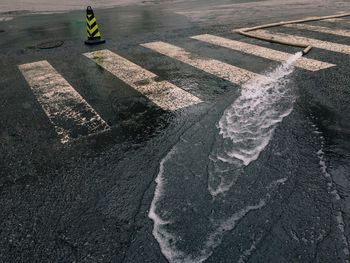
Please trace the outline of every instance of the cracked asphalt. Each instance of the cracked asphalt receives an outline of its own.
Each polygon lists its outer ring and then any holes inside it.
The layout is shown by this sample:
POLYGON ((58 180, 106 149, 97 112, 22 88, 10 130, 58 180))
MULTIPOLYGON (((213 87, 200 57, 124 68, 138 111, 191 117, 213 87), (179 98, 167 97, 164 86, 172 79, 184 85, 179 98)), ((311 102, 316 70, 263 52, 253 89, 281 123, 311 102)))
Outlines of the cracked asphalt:
MULTIPOLYGON (((108 41, 102 48, 111 50, 199 97, 204 103, 173 112, 162 110, 122 81, 88 61, 81 54, 99 49, 85 46, 85 5, 80 11, 75 5, 60 13, 38 13, 57 10, 11 10, 11 6, 0 15, 0 262, 122 262, 126 263, 151 262, 168 263, 152 233, 153 223, 148 216, 156 185, 154 181, 159 171, 161 159, 175 146, 184 142, 185 161, 183 165, 199 164, 194 173, 202 171, 202 157, 210 154, 215 135, 217 122, 225 109, 240 96, 240 87, 227 81, 146 49, 139 44, 155 41, 164 41, 193 50, 201 55, 220 60, 256 72, 265 72, 279 63, 217 47, 197 43, 188 37, 200 34, 214 34, 291 53, 300 51, 294 48, 246 39, 242 36, 232 33, 232 29, 311 16, 329 15, 349 10, 350 4, 346 1, 319 0, 315 1, 250 1, 208 0, 176 1, 124 1, 122 6, 115 7, 112 0, 94 8, 103 37, 108 41), (100 114, 112 128, 107 132, 96 134, 65 144, 60 142, 50 122, 16 65, 47 59, 100 114), (40 44, 52 41, 65 41, 62 46, 52 49, 39 49, 40 44), (199 142, 203 147, 199 148, 191 147, 199 142)), ((268 202, 263 208, 245 215, 223 239, 205 262, 349 262, 347 251, 350 241, 350 82, 348 55, 315 48, 307 57, 338 65, 329 69, 313 72, 298 69, 293 73, 291 85, 296 89, 297 97, 293 110, 278 126, 270 142, 257 160, 246 167, 244 176, 240 177, 232 195, 232 207, 227 206, 227 213, 238 204, 251 205, 250 201, 268 195, 268 202), (289 179, 269 193, 268 184, 283 177, 289 179), (334 195, 335 189, 340 197, 334 195)), ((350 38, 305 31, 304 36, 350 45, 350 38)), ((271 31, 294 34, 298 30, 291 28, 276 28, 271 31)), ((184 191, 183 182, 179 179, 173 189, 184 191)), ((336 22, 336 27, 350 30, 350 24, 336 22)), ((196 221, 184 227, 187 232, 195 229, 196 221)), ((327 22, 317 22, 318 25, 326 26, 327 22)))

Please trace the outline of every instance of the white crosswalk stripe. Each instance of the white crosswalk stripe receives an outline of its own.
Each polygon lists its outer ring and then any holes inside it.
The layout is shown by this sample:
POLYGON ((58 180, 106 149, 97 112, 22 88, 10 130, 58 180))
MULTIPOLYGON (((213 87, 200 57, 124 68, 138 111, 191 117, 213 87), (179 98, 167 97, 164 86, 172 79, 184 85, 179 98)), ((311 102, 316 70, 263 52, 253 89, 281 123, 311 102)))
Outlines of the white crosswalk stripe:
POLYGON ((99 65, 129 85, 148 98, 154 103, 165 110, 176 110, 202 102, 200 99, 172 84, 163 80, 159 80, 158 76, 148 71, 126 59, 108 50, 102 50, 83 54, 87 57, 93 60, 99 65))
POLYGON ((2 17, 0 15, 0 22, 2 22, 9 21, 13 19, 13 17, 6 16, 2 17))
POLYGON ((141 45, 145 47, 167 56, 175 59, 211 74, 212 74, 236 84, 242 84, 253 78, 260 76, 260 75, 249 71, 226 63, 213 59, 206 58, 202 58, 185 50, 182 48, 163 42, 152 42, 141 45))
MULTIPOLYGON (((229 39, 207 34, 200 35, 191 37, 193 39, 199 40, 205 42, 230 49, 257 56, 271 60, 282 62, 287 60, 292 54, 287 53, 255 45, 229 39)), ((317 71, 323 69, 330 68, 336 65, 303 57, 296 61, 295 66, 304 69, 311 71, 317 71)))
POLYGON ((271 38, 282 41, 290 41, 295 42, 302 43, 305 45, 311 45, 314 47, 330 51, 346 54, 350 54, 350 46, 342 44, 315 39, 304 37, 292 35, 281 33, 271 32, 264 30, 255 30, 257 31, 253 31, 254 35, 259 36, 271 38))
POLYGON ((350 21, 350 20, 342 18, 334 18, 330 19, 326 19, 321 21, 331 22, 335 22, 340 23, 338 22, 345 23, 349 23, 350 21))
POLYGON ((321 26, 317 26, 306 24, 290 24, 288 25, 283 25, 286 27, 299 29, 303 29, 307 30, 312 31, 323 33, 331 34, 340 36, 349 37, 350 37, 350 31, 348 30, 339 29, 323 27, 321 26))
POLYGON ((37 62, 19 65, 19 68, 29 85, 37 99, 56 131, 60 138, 62 143, 65 143, 73 139, 104 131, 109 129, 109 126, 99 115, 82 97, 46 60, 37 62))

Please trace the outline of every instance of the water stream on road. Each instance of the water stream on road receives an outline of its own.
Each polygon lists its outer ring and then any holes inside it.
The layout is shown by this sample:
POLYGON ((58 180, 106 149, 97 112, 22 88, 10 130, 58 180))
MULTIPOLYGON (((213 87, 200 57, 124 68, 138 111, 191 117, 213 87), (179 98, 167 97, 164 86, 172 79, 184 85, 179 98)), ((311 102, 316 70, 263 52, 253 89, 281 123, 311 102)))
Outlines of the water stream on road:
POLYGON ((293 63, 303 55, 300 51, 272 72, 266 74, 266 78, 260 78, 247 83, 242 87, 241 96, 230 105, 224 112, 217 126, 223 139, 210 157, 210 164, 212 167, 209 174, 209 182, 208 189, 213 196, 224 193, 231 188, 235 181, 242 172, 241 168, 256 160, 268 144, 278 123, 282 121, 284 117, 288 116, 292 110, 295 98, 293 90, 287 88, 288 77, 293 71, 293 63), (232 166, 235 170, 235 176, 232 176, 232 166))
POLYGON ((263 77, 249 82, 242 87, 241 94, 223 113, 216 125, 217 130, 211 143, 207 143, 205 139, 207 126, 198 123, 197 129, 186 133, 161 162, 159 173, 156 179, 157 185, 149 212, 149 216, 154 222, 153 234, 157 240, 164 255, 171 263, 189 262, 203 262, 212 254, 214 249, 220 245, 225 233, 234 229, 239 221, 252 211, 260 209, 266 205, 275 189, 289 179, 285 177, 270 181, 260 189, 255 189, 254 195, 247 193, 243 188, 248 186, 240 186, 233 192, 233 187, 239 178, 244 175, 244 168, 257 159, 272 138, 275 128, 285 117, 291 113, 295 99, 294 89, 287 85, 290 81, 290 75, 294 70, 293 63, 302 56, 301 51, 263 77))

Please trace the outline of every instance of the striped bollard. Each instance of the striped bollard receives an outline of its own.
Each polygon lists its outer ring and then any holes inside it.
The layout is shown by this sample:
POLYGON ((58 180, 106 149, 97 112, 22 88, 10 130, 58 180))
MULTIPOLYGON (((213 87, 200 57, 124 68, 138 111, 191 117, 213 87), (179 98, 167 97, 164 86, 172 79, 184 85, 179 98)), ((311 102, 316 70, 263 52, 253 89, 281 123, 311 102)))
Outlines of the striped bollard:
POLYGON ((86 11, 87 21, 87 32, 88 38, 85 42, 85 44, 89 45, 93 45, 105 43, 106 41, 101 38, 101 34, 99 31, 98 27, 97 22, 92 9, 91 6, 88 6, 86 11))

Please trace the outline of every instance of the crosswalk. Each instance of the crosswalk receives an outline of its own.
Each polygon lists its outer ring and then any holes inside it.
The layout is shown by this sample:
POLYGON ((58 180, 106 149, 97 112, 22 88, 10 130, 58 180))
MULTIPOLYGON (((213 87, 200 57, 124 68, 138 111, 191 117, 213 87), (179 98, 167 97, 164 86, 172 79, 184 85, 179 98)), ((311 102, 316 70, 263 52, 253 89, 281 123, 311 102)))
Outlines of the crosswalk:
POLYGON ((84 54, 87 57, 95 61, 99 65, 129 85, 152 101, 154 103, 165 110, 176 110, 196 104, 200 103, 201 100, 189 93, 165 80, 159 80, 158 76, 129 61, 126 59, 108 50, 103 50, 84 54))
POLYGON ((299 36, 282 33, 270 32, 266 30, 256 30, 255 32, 254 30, 254 35, 263 37, 272 38, 279 41, 285 41, 298 42, 304 44, 305 46, 310 45, 314 47, 330 51, 335 52, 341 53, 349 55, 350 53, 350 46, 348 45, 340 44, 332 42, 325 41, 299 36))
MULTIPOLYGON (((200 35, 191 37, 191 38, 219 46, 249 54, 267 59, 281 62, 286 60, 293 54, 283 52, 276 50, 246 43, 212 35, 206 34, 200 35)), ((334 64, 319 61, 302 57, 296 62, 295 66, 306 70, 313 71, 317 71, 323 69, 329 68, 335 66, 334 64)))
MULTIPOLYGON (((63 144, 93 134, 108 131, 111 127, 76 90, 47 60, 18 65, 18 67, 63 144)), ((118 54, 107 49, 81 54, 144 96, 157 107, 167 111, 175 111, 203 103, 201 99, 187 91, 185 87, 178 86, 118 54)), ((160 57, 164 56, 190 66, 207 74, 218 77, 237 85, 241 85, 250 80, 262 76, 257 72, 253 72, 247 69, 211 58, 173 44, 160 41, 139 44, 151 52, 157 52, 160 57)), ((234 51, 272 61, 282 62, 288 59, 292 54, 276 50, 272 44, 270 48, 260 46, 258 41, 254 42, 258 44, 248 43, 244 40, 237 40, 209 34, 189 36, 188 41, 197 41, 197 44, 205 43, 209 45, 224 48, 228 51, 234 51)), ((350 55, 350 46, 301 36, 303 30, 309 30, 321 33, 349 37, 350 31, 317 26, 309 24, 294 24, 285 26, 300 29, 297 35, 271 32, 267 30, 255 30, 254 34, 265 37, 272 37, 278 40, 296 41, 330 51, 350 55)), ((314 72, 328 69, 337 65, 327 62, 303 57, 296 62, 296 67, 308 71, 314 72)), ((336 22, 340 19, 330 20, 327 22, 336 22)))

